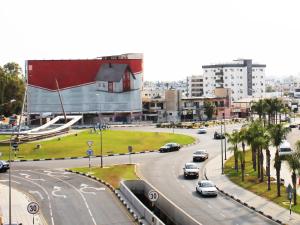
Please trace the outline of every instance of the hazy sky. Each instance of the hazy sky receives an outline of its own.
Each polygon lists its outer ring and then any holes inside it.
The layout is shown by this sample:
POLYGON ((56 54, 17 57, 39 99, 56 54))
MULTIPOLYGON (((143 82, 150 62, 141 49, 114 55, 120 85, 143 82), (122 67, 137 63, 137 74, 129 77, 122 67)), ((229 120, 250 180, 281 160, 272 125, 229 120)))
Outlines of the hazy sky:
POLYGON ((144 53, 144 70, 145 80, 175 80, 184 79, 189 75, 202 73, 202 65, 213 63, 227 62, 237 58, 252 58, 255 62, 267 64, 267 77, 279 77, 291 75, 299 75, 300 69, 299 61, 300 57, 300 0, 248 0, 181 0, 97 0, 93 1, 59 0, 44 1, 38 0, 1 0, 0 7, 0 65, 14 60, 23 66, 26 59, 81 59, 107 55, 133 52, 144 53))

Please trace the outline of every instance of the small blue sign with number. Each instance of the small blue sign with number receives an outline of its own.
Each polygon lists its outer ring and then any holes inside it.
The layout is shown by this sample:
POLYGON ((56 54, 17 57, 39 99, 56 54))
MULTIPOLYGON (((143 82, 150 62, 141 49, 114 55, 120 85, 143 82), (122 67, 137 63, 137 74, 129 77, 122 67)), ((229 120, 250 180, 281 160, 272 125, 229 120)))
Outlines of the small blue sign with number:
POLYGON ((86 152, 87 155, 89 156, 93 155, 93 150, 92 149, 88 149, 86 152))

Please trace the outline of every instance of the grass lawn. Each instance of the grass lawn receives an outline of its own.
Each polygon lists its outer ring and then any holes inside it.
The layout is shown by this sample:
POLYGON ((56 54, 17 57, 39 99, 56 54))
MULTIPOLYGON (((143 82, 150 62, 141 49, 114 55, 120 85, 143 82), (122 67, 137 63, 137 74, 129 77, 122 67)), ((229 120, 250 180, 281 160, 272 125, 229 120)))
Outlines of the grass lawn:
POLYGON ((9 135, 0 135, 0 142, 2 140, 6 140, 10 139, 11 136, 9 135))
MULTIPOLYGON (((244 188, 256 194, 274 202, 283 207, 289 209, 289 201, 287 198, 286 187, 281 186, 281 197, 277 197, 277 190, 276 181, 271 178, 271 189, 269 192, 267 189, 267 176, 264 177, 264 182, 260 183, 257 178, 257 173, 252 169, 251 151, 246 151, 246 155, 245 159, 246 161, 245 176, 245 180, 243 183, 241 180, 241 170, 237 174, 234 169, 234 157, 231 157, 225 164, 224 172, 228 176, 231 181, 244 188)), ((295 205, 297 206, 292 206, 292 211, 297 212, 295 213, 300 213, 300 205, 295 205)), ((297 199, 299 204, 300 199, 298 195, 297 199)), ((273 166, 272 161, 270 166, 273 166)))
POLYGON ((140 179, 136 176, 135 171, 135 165, 132 165, 127 164, 123 165, 116 165, 108 167, 103 168, 97 167, 92 167, 90 170, 88 167, 82 168, 73 168, 70 170, 86 173, 88 173, 96 177, 105 181, 110 184, 115 188, 119 188, 120 182, 122 180, 135 180, 140 179))
MULTIPOLYGON (((19 147, 19 151, 16 157, 21 157, 27 159, 50 158, 72 157, 85 156, 88 148, 87 141, 91 140, 93 143, 92 148, 95 155, 100 155, 100 134, 96 133, 90 133, 90 131, 86 131, 77 134, 77 136, 74 134, 46 141, 42 141, 38 142, 21 144, 19 147), (37 144, 41 144, 41 148, 37 148, 37 144)), ((102 141, 103 139, 103 155, 114 153, 128 153, 128 146, 132 146, 134 152, 149 150, 158 150, 160 146, 161 146, 168 142, 176 142, 180 144, 188 144, 194 142, 194 138, 186 135, 174 134, 170 133, 148 132, 127 131, 107 130, 103 132, 102 141)), ((4 159, 8 159, 9 146, 0 146, 0 150, 3 154, 4 159)))

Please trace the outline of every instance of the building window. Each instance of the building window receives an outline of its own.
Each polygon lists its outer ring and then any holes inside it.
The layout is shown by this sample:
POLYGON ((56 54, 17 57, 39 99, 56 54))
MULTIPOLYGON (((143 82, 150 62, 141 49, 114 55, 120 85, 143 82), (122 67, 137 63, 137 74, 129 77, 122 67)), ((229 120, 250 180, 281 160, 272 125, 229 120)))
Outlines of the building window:
POLYGON ((240 72, 242 72, 242 69, 240 69, 240 72))

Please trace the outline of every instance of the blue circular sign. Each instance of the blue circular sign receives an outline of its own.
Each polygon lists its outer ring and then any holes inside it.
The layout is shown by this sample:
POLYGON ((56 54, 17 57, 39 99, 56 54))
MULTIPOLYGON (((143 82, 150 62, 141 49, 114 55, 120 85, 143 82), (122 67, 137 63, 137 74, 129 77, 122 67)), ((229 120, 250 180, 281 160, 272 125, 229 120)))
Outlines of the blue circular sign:
POLYGON ((86 152, 87 155, 89 156, 93 155, 93 150, 92 149, 88 149, 86 152))

